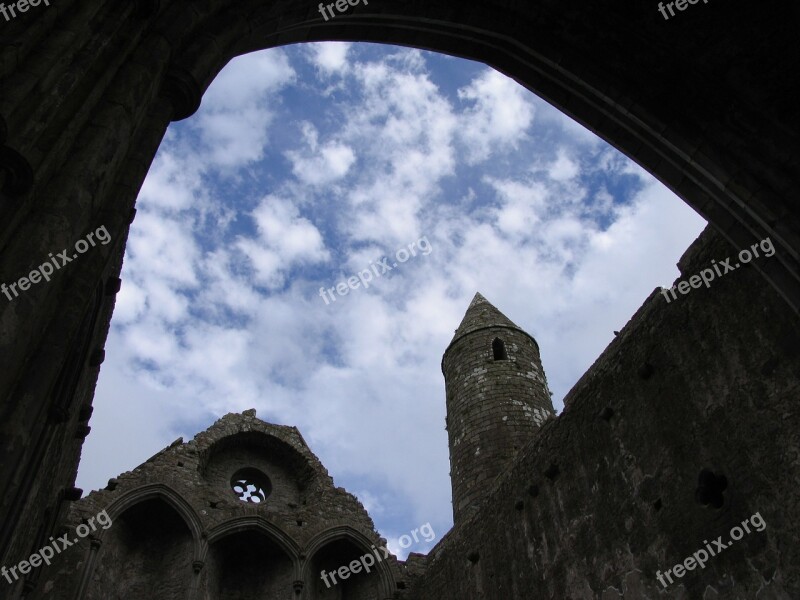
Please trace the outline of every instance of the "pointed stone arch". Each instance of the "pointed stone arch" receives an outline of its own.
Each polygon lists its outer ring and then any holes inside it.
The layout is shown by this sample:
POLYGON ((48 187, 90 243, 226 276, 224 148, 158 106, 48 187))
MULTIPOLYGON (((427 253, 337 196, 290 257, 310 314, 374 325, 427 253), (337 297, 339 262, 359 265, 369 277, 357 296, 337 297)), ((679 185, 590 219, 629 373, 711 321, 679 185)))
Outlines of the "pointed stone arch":
MULTIPOLYGON (((110 504, 106 510, 113 521, 132 507, 148 500, 157 499, 161 500, 171 507, 184 521, 191 534, 194 541, 194 560, 201 559, 203 544, 203 527, 201 519, 192 506, 176 491, 166 484, 162 483, 154 483, 131 490, 110 504)), ((102 542, 108 530, 100 529, 95 537, 102 542)))
MULTIPOLYGON (((214 593, 211 588, 218 586, 222 589, 231 586, 245 585, 251 594, 279 593, 288 595, 297 586, 300 579, 300 549, 296 542, 282 529, 262 516, 253 515, 230 519, 208 531, 205 542, 203 558, 197 566, 207 572, 205 583, 207 593, 214 593), (251 548, 257 548, 262 551, 255 554, 242 550, 243 539, 251 548), (223 551, 215 552, 221 546, 223 551), (265 561, 264 557, 273 557, 265 561)), ((194 586, 200 587, 199 577, 194 586)))
POLYGON ((189 503, 168 485, 160 483, 143 486, 132 490, 114 501, 105 509, 113 525, 107 529, 99 529, 90 544, 87 557, 84 563, 83 572, 75 598, 81 600, 91 594, 98 562, 102 565, 103 557, 102 552, 104 543, 114 529, 113 523, 130 511, 147 502, 157 501, 170 509, 182 522, 191 539, 191 557, 185 557, 187 570, 184 574, 187 586, 194 585, 191 568, 197 571, 198 562, 203 554, 204 544, 201 521, 189 503))
POLYGON ((209 545, 235 533, 254 530, 263 534, 276 544, 284 552, 290 557, 296 566, 299 562, 299 558, 301 553, 300 548, 291 536, 278 526, 261 516, 254 515, 235 518, 226 521, 208 531, 203 546, 203 552, 200 559, 205 561, 209 545))
MULTIPOLYGON (((375 543, 372 538, 360 531, 348 525, 338 525, 322 531, 309 540, 303 549, 303 555, 304 559, 301 568, 301 580, 307 584, 316 578, 315 574, 310 571, 315 556, 329 544, 339 541, 347 541, 362 550, 365 554, 374 552, 372 547, 375 543)), ((376 570, 380 576, 380 583, 381 595, 380 600, 392 598, 396 587, 396 581, 389 562, 394 557, 391 557, 385 561, 376 562, 376 570)))

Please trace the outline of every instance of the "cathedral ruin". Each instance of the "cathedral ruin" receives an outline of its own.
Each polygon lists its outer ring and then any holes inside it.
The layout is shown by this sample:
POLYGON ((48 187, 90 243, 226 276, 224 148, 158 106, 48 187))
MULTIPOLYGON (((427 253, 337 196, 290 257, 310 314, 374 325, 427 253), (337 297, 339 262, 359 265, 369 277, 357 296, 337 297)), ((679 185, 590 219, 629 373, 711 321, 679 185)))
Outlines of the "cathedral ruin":
MULTIPOLYGON (((181 438, 132 471, 111 479, 107 487, 73 503, 57 534, 77 538, 48 565, 13 583, 31 600, 184 599, 357 600, 556 597, 655 598, 666 588, 663 571, 756 511, 765 525, 699 572, 672 586, 671 594, 691 594, 710 586, 722 598, 779 597, 792 589, 793 551, 780 541, 793 535, 763 493, 764 471, 740 469, 743 450, 721 433, 742 423, 768 423, 763 413, 781 405, 791 414, 799 356, 797 321, 780 316, 781 302, 750 273, 750 294, 720 282, 721 296, 688 297, 689 338, 683 309, 666 306, 657 290, 568 396, 566 411, 556 419, 536 341, 477 293, 443 356, 455 525, 427 556, 412 553, 405 562, 390 554, 362 503, 334 482, 296 428, 259 421, 254 410, 226 415, 186 444, 181 438), (731 325, 755 293, 771 325, 758 331, 731 325), (719 349, 733 347, 742 340, 735 371, 719 349), (702 359, 686 350, 686 344, 714 344, 702 359), (695 447, 675 445, 675 438, 701 440, 695 447), (730 414, 722 407, 720 393, 738 409, 730 414), (764 379, 756 382, 746 374, 757 367, 764 379), (756 337, 767 334, 770 342, 759 346, 756 337), (102 529, 92 521, 105 514, 102 529), (710 342, 708 329, 719 332, 710 342)), ((725 245, 707 231, 684 256, 681 271, 688 272, 725 245)), ((797 430, 763 426, 789 448, 797 430)), ((788 462, 792 457, 774 453, 768 460, 788 462)))
POLYGON ((311 597, 440 600, 532 598, 800 598, 798 483, 800 479, 800 413, 797 402, 800 367, 800 211, 796 198, 800 182, 796 32, 798 8, 794 3, 732 0, 702 6, 665 21, 654 3, 538 1, 534 3, 377 0, 324 21, 315 3, 238 0, 72 0, 35 4, 18 0, 13 18, 0 20, 0 281, 33 271, 44 257, 105 225, 112 241, 83 256, 78 266, 0 306, 0 567, 19 566, 12 584, 0 577, 1 600, 52 598, 286 598, 311 597), (635 160, 701 214, 710 225, 679 261, 681 278, 690 278, 712 262, 770 237, 776 256, 667 304, 656 289, 569 393, 562 414, 552 419, 542 372, 519 363, 539 356, 533 339, 509 325, 475 331, 454 341, 442 364, 449 382, 461 379, 472 391, 447 387, 456 525, 425 558, 413 555, 403 565, 389 558, 369 576, 327 589, 311 577, 310 568, 330 569, 380 543, 365 512, 350 495, 333 487, 296 430, 263 424, 251 414, 228 416, 190 442, 166 449, 140 468, 82 500, 74 482, 83 442, 90 431, 93 400, 137 194, 170 122, 192 116, 211 82, 232 57, 279 45, 324 40, 368 41, 413 46, 484 62, 515 79, 635 160), (766 522, 709 559, 702 568, 675 568, 686 558, 728 536, 756 514, 766 522), (29 568, 33 554, 79 528, 87 534, 47 565, 29 568), (465 454, 484 443, 474 432, 482 426, 499 443, 474 463, 465 454), (324 517, 339 507, 341 529, 325 534, 324 517), (263 507, 236 498, 238 487, 266 500, 263 507), (97 518, 106 508, 115 525, 105 529, 97 518), (266 574, 253 562, 257 556, 271 557, 266 574), (516 393, 519 404, 493 405, 516 393), (228 474, 240 458, 248 471, 228 474))

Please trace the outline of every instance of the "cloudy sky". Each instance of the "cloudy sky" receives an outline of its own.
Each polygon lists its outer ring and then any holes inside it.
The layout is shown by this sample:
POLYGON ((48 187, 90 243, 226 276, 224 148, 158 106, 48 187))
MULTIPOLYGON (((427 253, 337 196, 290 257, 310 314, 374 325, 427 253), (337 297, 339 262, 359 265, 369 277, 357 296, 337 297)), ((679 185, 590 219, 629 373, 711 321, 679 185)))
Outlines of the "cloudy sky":
MULTIPOLYGON (((697 214, 634 163, 510 79, 481 64, 425 52, 383 45, 327 43, 290 46, 240 57, 229 64, 211 85, 196 116, 170 127, 141 192, 124 263, 123 278, 96 395, 92 431, 85 444, 77 485, 87 490, 102 488, 109 478, 137 466, 181 435, 187 441, 225 413, 255 408, 262 420, 297 426, 337 483, 359 497, 395 551, 398 537, 430 521, 439 539, 452 526, 444 387, 439 361, 476 290, 537 339, 558 413, 565 395, 655 287, 673 283, 678 258, 706 224, 697 214), (320 293, 369 268, 374 281, 344 294, 320 293)), ((434 544, 416 544, 406 551, 426 551, 434 544)))

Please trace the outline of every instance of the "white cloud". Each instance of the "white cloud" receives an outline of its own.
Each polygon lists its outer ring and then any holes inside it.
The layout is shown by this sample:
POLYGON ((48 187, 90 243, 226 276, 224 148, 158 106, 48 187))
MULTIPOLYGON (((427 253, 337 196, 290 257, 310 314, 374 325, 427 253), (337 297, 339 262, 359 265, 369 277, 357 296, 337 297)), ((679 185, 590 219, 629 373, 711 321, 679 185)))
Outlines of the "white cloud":
POLYGON ((138 323, 136 327, 130 327, 124 333, 124 341, 130 350, 131 357, 141 361, 149 361, 161 365, 171 367, 180 350, 178 341, 175 336, 173 331, 165 327, 164 324, 153 319, 148 320, 138 323))
POLYGON ((474 163, 486 160, 493 150, 505 150, 515 148, 532 122, 534 115, 534 106, 521 86, 499 72, 487 69, 483 74, 469 85, 459 91, 459 97, 471 107, 463 113, 459 129, 460 135, 469 153, 469 160, 474 163))
POLYGON ((203 147, 200 159, 222 169, 229 169, 261 158, 268 139, 268 131, 274 115, 270 107, 276 93, 295 80, 295 74, 284 51, 266 53, 256 53, 234 58, 217 77, 204 96, 202 105, 195 118, 191 121, 193 126, 199 130, 203 147))
POLYGON ((132 280, 124 280, 120 291, 116 298, 114 313, 114 319, 116 324, 127 324, 138 320, 144 313, 146 306, 146 291, 132 280))
POLYGON ((269 287, 279 287, 283 285, 285 274, 298 264, 311 264, 327 260, 329 253, 325 248, 321 233, 309 220, 301 216, 297 208, 290 201, 273 196, 267 196, 252 213, 259 235, 256 239, 241 237, 236 246, 248 257, 255 271, 257 281, 269 287))
POLYGON ((286 155, 292 164, 292 171, 302 184, 314 186, 326 185, 341 179, 346 175, 356 160, 356 155, 352 148, 345 144, 337 141, 331 141, 320 146, 318 140, 318 133, 312 125, 305 123, 303 129, 307 147, 302 151, 288 151, 286 155))
POLYGON ((148 207, 168 212, 186 210, 198 203, 203 196, 203 186, 200 170, 197 165, 190 164, 168 151, 159 152, 159 158, 154 162, 142 187, 139 197, 139 203, 145 203, 148 207))
POLYGON ((276 92, 295 80, 296 75, 285 52, 281 48, 268 52, 257 52, 234 58, 218 75, 203 97, 203 107, 213 112, 220 111, 235 111, 250 107, 262 100, 268 94, 276 92))
POLYGON ((556 160, 552 163, 549 169, 549 174, 550 178, 556 181, 566 181, 575 178, 579 173, 579 166, 572 160, 568 157, 566 152, 562 148, 558 153, 556 160))
POLYGON ((225 249, 220 248, 207 254, 203 263, 206 280, 196 303, 205 308, 210 317, 217 319, 224 319, 224 310, 231 310, 239 316, 251 315, 261 303, 261 294, 253 288, 251 281, 237 272, 236 268, 238 253, 225 249))
POLYGON ((455 166, 454 136, 457 128, 457 119, 450 105, 431 81, 427 73, 407 72, 402 68, 418 69, 416 60, 404 61, 395 56, 392 60, 381 63, 359 63, 352 76, 362 96, 358 110, 347 110, 340 129, 343 141, 351 147, 358 148, 359 168, 346 192, 346 198, 357 211, 342 225, 350 239, 362 242, 379 241, 391 251, 417 238, 421 229, 418 214, 438 193, 438 187, 442 177, 452 174, 455 166))
POLYGON ((348 53, 352 44, 345 42, 328 42, 324 43, 315 43, 309 44, 312 64, 327 74, 336 73, 341 73, 347 70, 348 66, 348 53))
POLYGON ((526 183, 508 180, 495 180, 487 178, 488 183, 494 187, 498 194, 501 204, 495 211, 495 215, 497 226, 501 231, 516 238, 533 236, 535 232, 535 228, 546 216, 547 189, 543 184, 532 182, 526 183))
POLYGON ((149 385, 131 371, 128 364, 129 357, 124 355, 125 341, 112 329, 107 345, 113 352, 102 367, 95 396, 94 409, 91 421, 92 431, 84 443, 81 460, 78 485, 87 490, 104 488, 108 479, 135 468, 181 435, 174 430, 174 423, 182 418, 183 407, 174 402, 174 392, 170 390, 160 390, 149 385))

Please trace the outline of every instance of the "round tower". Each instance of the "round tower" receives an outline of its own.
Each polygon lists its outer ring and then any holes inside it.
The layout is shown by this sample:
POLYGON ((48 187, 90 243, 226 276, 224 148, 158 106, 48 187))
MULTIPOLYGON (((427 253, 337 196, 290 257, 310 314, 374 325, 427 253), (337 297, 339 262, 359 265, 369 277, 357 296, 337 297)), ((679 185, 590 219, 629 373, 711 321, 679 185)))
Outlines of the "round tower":
POLYGON ((456 525, 482 502, 496 477, 509 468, 518 451, 528 442, 546 419, 555 416, 536 341, 511 321, 478 293, 471 302, 464 317, 442 359, 442 368, 446 385, 447 426, 449 442, 454 519, 456 525))

